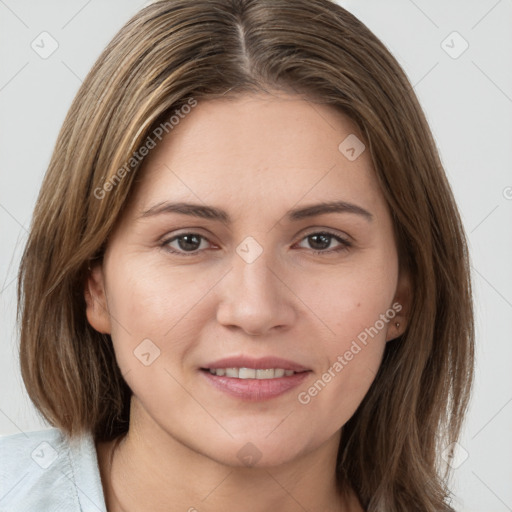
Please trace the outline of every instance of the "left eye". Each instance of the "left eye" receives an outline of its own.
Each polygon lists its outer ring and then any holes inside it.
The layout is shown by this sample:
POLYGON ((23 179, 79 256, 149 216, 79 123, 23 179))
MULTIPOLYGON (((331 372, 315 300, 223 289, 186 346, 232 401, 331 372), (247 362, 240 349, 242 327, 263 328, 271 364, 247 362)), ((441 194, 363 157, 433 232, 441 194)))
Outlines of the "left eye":
MULTIPOLYGON (((339 236, 329 232, 316 232, 307 235, 301 241, 308 241, 312 249, 315 254, 338 252, 348 249, 352 245, 349 241, 339 236), (328 249, 334 239, 339 245, 333 249, 328 249)), ((163 242, 162 246, 166 248, 169 252, 185 256, 192 256, 198 253, 199 249, 201 249, 202 241, 208 241, 205 237, 196 233, 186 233, 175 236, 163 242), (173 246, 176 242, 178 244, 173 246)))
POLYGON ((340 252, 341 251, 346 250, 352 245, 349 241, 339 236, 329 232, 316 232, 307 235, 303 240, 309 240, 309 244, 313 246, 313 252, 317 254, 324 253, 340 252), (333 239, 340 245, 333 249, 325 250, 331 243, 333 239))

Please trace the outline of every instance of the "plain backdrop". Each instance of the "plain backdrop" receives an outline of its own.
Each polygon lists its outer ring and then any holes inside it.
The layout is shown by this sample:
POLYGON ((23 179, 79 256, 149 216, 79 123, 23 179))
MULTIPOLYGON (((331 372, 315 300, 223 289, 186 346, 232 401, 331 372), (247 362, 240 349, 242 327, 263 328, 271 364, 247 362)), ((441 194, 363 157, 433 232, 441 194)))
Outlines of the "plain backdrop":
MULTIPOLYGON (((477 363, 474 393, 460 446, 452 487, 456 496, 455 509, 465 512, 512 512, 512 264, 512 0, 447 1, 435 0, 347 0, 339 2, 365 23, 387 46, 405 70, 425 111, 460 208, 470 242, 477 323, 477 363)), ((1 342, 0 347, 0 436, 48 427, 37 415, 24 390, 18 366, 16 324, 16 274, 37 194, 59 130, 68 108, 84 77, 104 47, 123 24, 146 3, 134 0, 65 0, 58 1, 0 0, 0 291, 1 342), (56 50, 44 58, 32 48, 45 37, 44 51, 56 50)))

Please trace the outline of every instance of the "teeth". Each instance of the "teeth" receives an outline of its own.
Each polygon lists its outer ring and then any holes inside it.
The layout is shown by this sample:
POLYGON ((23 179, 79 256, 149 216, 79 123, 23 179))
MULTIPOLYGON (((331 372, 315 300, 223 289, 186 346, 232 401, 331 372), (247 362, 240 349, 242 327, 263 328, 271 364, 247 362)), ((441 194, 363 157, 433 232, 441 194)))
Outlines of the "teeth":
MULTIPOLYGON (((253 378, 263 379, 267 379, 276 377, 275 376, 275 370, 273 369, 259 369, 255 370, 255 377, 253 378)), ((240 373, 241 375, 241 370, 240 373)))
POLYGON ((224 376, 242 379, 258 379, 260 380, 276 378, 293 375, 295 372, 292 370, 285 370, 280 368, 272 369, 261 369, 239 368, 223 368, 219 369, 209 369, 209 372, 214 375, 220 376, 224 376))
POLYGON ((257 370, 255 369, 244 368, 240 368, 238 371, 238 378, 243 379, 255 379, 257 370))
POLYGON ((239 370, 236 368, 226 368, 225 371, 225 375, 228 377, 238 377, 239 375, 239 370))

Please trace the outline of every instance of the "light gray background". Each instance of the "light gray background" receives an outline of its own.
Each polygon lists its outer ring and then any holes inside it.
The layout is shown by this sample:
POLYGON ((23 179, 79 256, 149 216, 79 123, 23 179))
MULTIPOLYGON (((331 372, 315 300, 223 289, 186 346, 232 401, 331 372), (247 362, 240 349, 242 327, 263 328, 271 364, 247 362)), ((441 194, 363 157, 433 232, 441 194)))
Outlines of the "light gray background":
MULTIPOLYGON (((512 0, 453 1, 401 0, 346 0, 339 3, 360 18, 388 47, 405 69, 426 112, 463 217, 470 242, 477 316, 477 363, 475 391, 456 463, 452 487, 457 497, 456 509, 465 512, 491 512, 512 511, 512 289, 512 29, 512 0), (463 47, 463 40, 452 35, 456 30, 470 46, 459 57, 453 58, 463 47)), ((0 301, 1 331, 0 356, 0 435, 36 430, 47 426, 38 417, 24 390, 18 368, 16 321, 15 277, 36 197, 61 124, 80 83, 106 44, 129 17, 146 3, 134 0, 76 0, 60 1, 0 0, 0 215, 1 237, 0 264, 0 301), (58 42, 58 49, 46 59, 41 58, 30 46, 44 30, 58 42)))

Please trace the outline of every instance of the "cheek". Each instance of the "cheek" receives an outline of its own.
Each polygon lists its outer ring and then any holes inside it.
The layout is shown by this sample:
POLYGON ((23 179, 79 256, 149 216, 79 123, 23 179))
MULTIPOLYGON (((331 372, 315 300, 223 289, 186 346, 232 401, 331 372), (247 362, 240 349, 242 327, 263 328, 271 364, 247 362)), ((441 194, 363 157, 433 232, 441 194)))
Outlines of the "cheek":
POLYGON ((193 335, 200 326, 200 319, 205 316, 203 301, 205 296, 219 278, 215 275, 205 273, 200 280, 192 277, 198 275, 191 268, 171 269, 158 263, 153 263, 146 258, 111 258, 117 263, 108 269, 109 275, 108 300, 112 323, 112 338, 118 362, 124 373, 140 367, 140 363, 148 362, 148 358, 168 367, 178 364, 183 358, 185 352, 192 349, 198 336, 193 335))
POLYGON ((398 276, 398 265, 394 259, 386 257, 384 250, 380 255, 369 254, 367 258, 363 257, 329 269, 320 275, 298 275, 293 283, 295 294, 308 306, 312 320, 316 317, 318 326, 323 326, 327 337, 341 346, 374 326, 376 321, 380 336, 384 339, 389 322, 382 325, 379 319, 391 306, 395 295, 398 276))
POLYGON ((173 321, 183 315, 200 297, 201 290, 190 281, 190 273, 184 272, 171 272, 167 269, 153 264, 150 259, 139 257, 127 257, 123 260, 115 260, 120 263, 110 269, 109 292, 109 303, 111 315, 117 318, 125 331, 139 335, 153 334, 160 337, 172 327, 173 321))
MULTIPOLYGON (((327 335, 320 340, 318 347, 325 355, 324 366, 318 373, 314 382, 298 391, 298 402, 309 409, 309 414, 341 427, 353 414, 365 396, 379 369, 386 344, 386 335, 396 313, 392 305, 396 287, 398 268, 390 264, 388 258, 381 258, 369 264, 332 274, 329 282, 316 279, 315 286, 309 286, 309 297, 303 299, 311 308, 317 318, 321 319, 327 335)), ((306 287, 301 292, 307 297, 306 287)))
POLYGON ((321 348, 325 356, 323 367, 318 370, 313 381, 308 382, 308 386, 298 390, 297 397, 298 403, 307 410, 307 417, 316 418, 312 422, 331 426, 333 431, 343 426, 355 412, 369 389, 379 369, 386 344, 386 328, 392 320, 391 315, 393 311, 382 307, 383 301, 372 301, 360 302, 354 300, 349 310, 350 303, 345 310, 341 312, 337 324, 333 323, 337 335, 322 339, 321 348))
POLYGON ((108 304, 112 328, 111 335, 118 363, 124 373, 136 368, 143 362, 148 362, 148 356, 144 354, 150 353, 149 361, 160 355, 162 347, 160 342, 161 338, 162 319, 165 314, 173 310, 172 297, 167 296, 167 305, 162 294, 163 285, 148 275, 148 268, 142 265, 137 265, 128 259, 116 258, 112 255, 110 263, 107 267, 108 277, 108 304), (144 356, 137 359, 138 346, 144 356))

